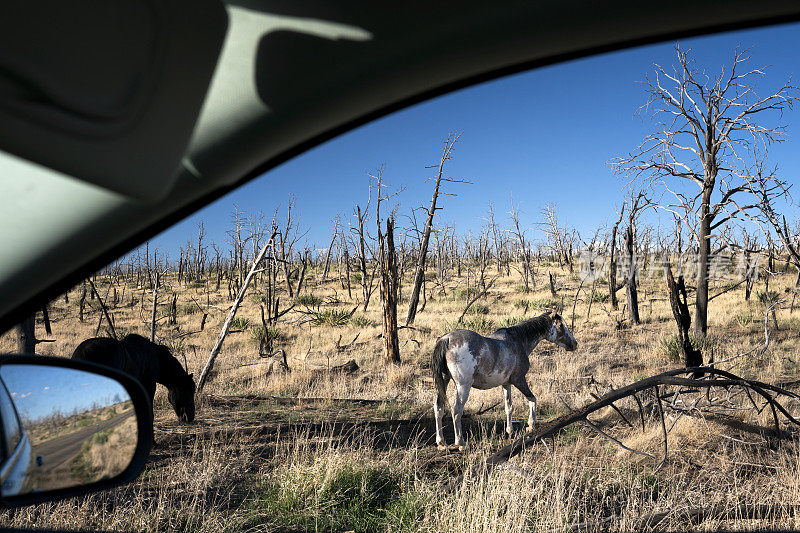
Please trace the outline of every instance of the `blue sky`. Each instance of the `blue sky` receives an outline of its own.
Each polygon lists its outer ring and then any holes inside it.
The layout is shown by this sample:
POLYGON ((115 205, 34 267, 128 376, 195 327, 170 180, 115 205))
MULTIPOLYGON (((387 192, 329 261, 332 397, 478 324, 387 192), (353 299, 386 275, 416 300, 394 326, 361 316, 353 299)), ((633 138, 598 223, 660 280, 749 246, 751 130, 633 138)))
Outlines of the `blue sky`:
MULTIPOLYGON (((248 214, 260 212, 269 218, 277 205, 284 209, 291 194, 296 198, 295 208, 308 235, 309 244, 324 249, 330 238, 333 218, 339 213, 349 217, 355 204, 367 201, 369 172, 384 163, 386 184, 407 189, 398 197, 400 215, 429 202, 432 184, 425 181, 433 172, 425 166, 438 163, 443 141, 451 130, 463 132, 447 171, 448 176, 471 180, 472 184, 447 184, 444 189, 459 196, 442 198, 441 222, 454 224, 459 234, 479 230, 491 202, 500 225, 507 225, 511 194, 522 213, 522 220, 535 241, 544 237, 536 227, 543 205, 555 202, 561 219, 587 236, 601 223, 612 221, 622 200, 623 179, 614 175, 608 161, 631 151, 654 126, 633 113, 646 99, 640 82, 656 62, 668 68, 674 64, 674 41, 579 60, 518 74, 446 95, 376 121, 326 143, 277 168, 210 205, 153 239, 150 244, 176 259, 179 247, 196 238, 197 222, 203 218, 208 238, 223 246, 234 205, 248 214)), ((796 24, 729 33, 681 41, 681 48, 692 47, 697 63, 712 75, 729 62, 736 45, 752 49, 751 67, 770 66, 763 88, 776 89, 797 70, 800 60, 800 25, 796 24)), ((793 183, 800 172, 800 106, 783 116, 788 127, 789 141, 770 149, 771 162, 779 165, 783 177, 793 183)))
POLYGON ((74 410, 81 412, 89 409, 95 404, 102 407, 121 401, 129 400, 130 396, 119 383, 107 377, 69 368, 26 365, 9 363, 4 365, 0 371, 3 381, 11 394, 17 410, 21 418, 34 421, 42 417, 52 414, 56 408, 65 416, 72 415, 74 410))

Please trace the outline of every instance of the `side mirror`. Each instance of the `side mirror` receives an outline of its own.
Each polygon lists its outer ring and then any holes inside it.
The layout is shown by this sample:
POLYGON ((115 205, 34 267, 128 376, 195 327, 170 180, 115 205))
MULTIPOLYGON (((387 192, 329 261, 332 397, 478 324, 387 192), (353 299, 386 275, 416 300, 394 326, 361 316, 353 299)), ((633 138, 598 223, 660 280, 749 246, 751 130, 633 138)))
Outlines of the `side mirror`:
POLYGON ((134 378, 113 369, 87 362, 55 357, 0 355, 0 498, 0 506, 15 507, 70 497, 108 488, 133 480, 143 469, 152 444, 152 407, 143 387, 134 378))

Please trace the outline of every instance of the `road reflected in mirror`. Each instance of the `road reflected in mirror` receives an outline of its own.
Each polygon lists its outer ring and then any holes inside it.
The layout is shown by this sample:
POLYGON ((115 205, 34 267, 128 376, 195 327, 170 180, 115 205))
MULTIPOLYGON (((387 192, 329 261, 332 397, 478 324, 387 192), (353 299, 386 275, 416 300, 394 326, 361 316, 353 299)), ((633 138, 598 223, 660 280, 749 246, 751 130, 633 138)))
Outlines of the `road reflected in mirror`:
POLYGON ((137 423, 132 401, 123 386, 111 378, 75 369, 9 363, 0 367, 0 377, 6 389, 0 388, 0 409, 2 417, 4 467, 0 473, 0 491, 4 497, 77 486, 111 478, 125 470, 132 460, 137 444, 137 423))

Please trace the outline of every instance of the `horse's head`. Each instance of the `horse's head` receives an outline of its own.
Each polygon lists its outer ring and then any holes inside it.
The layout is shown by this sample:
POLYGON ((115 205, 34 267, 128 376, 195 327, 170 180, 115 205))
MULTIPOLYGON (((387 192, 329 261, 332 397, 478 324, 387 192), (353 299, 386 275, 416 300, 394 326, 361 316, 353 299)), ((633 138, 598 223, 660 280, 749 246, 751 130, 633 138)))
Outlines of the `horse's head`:
POLYGON ((194 399, 196 387, 193 378, 193 374, 188 374, 178 379, 168 390, 168 401, 172 406, 178 418, 184 422, 193 422, 195 415, 195 406, 194 399))
POLYGON ((563 347, 568 351, 574 351, 577 347, 578 344, 571 332, 567 327, 562 317, 555 311, 550 311, 551 325, 547 332, 546 337, 548 341, 563 347))

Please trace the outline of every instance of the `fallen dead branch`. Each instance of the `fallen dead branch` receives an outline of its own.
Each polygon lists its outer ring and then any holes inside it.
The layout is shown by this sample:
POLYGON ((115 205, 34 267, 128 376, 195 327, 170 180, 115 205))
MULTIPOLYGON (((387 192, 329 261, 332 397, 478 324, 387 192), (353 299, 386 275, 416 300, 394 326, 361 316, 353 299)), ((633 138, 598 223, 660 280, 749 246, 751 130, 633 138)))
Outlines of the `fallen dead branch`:
MULTIPOLYGON (((641 407, 637 393, 650 389, 655 389, 664 436, 664 450, 665 458, 667 452, 666 427, 664 421, 664 410, 658 391, 658 387, 668 385, 700 389, 740 387, 761 397, 765 402, 765 406, 770 408, 774 425, 774 434, 779 437, 783 436, 780 427, 779 412, 791 423, 800 426, 800 421, 796 420, 777 400, 778 396, 799 399, 800 395, 770 384, 742 378, 731 373, 710 367, 676 369, 643 379, 621 388, 612 390, 593 402, 555 419, 549 423, 503 447, 486 460, 486 472, 503 463, 541 440, 554 435, 559 431, 576 422, 583 421, 591 414, 620 400, 633 397, 641 407), (707 377, 703 379, 695 379, 680 376, 688 374, 693 374, 702 371, 707 377)), ((643 424, 644 416, 640 406, 643 424)))

